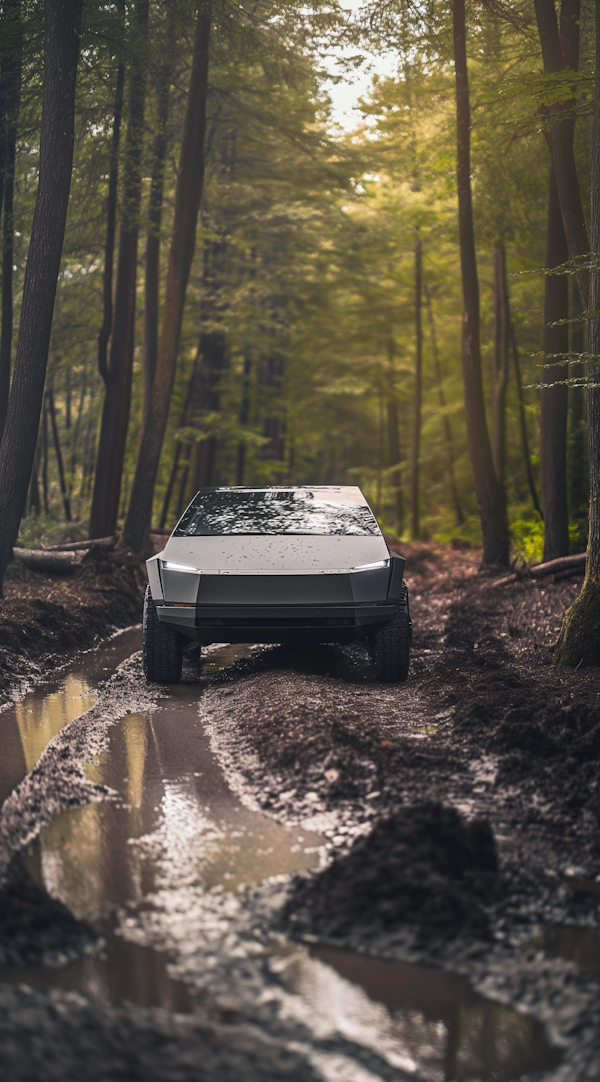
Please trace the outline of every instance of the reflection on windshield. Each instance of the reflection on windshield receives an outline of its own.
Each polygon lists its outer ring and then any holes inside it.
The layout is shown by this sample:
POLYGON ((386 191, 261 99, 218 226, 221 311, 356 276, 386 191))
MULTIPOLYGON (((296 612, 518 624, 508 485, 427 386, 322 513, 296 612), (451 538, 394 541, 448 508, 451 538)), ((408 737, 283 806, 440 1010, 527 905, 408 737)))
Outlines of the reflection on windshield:
POLYGON ((174 536, 187 536, 249 534, 270 535, 292 534, 325 536, 333 535, 377 536, 380 528, 367 504, 355 505, 328 500, 307 490, 256 490, 244 491, 223 489, 197 493, 174 531, 174 536))

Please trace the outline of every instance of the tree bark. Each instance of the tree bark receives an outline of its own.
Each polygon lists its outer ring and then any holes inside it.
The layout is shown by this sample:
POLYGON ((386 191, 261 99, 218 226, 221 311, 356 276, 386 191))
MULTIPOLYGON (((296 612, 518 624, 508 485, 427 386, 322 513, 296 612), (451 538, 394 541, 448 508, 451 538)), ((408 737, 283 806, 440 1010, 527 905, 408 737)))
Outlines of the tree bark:
POLYGON ((44 394, 43 405, 42 428, 42 479, 43 495, 44 513, 49 514, 48 474, 48 436, 47 413, 47 406, 46 397, 44 394))
POLYGON ((494 468, 485 411, 481 365, 479 291, 475 245, 470 174, 470 105, 466 48, 465 0, 453 0, 453 32, 456 84, 457 114, 457 179, 459 210, 459 233, 464 309, 462 329, 462 357, 467 437, 470 458, 481 521, 483 540, 483 566, 509 566, 509 540, 505 512, 494 468))
MULTIPOLYGON (((575 119, 574 102, 562 103, 551 105, 548 111, 548 136, 556 178, 556 183, 567 243, 569 258, 576 261, 588 255, 589 245, 574 152, 574 133, 575 119)), ((561 34, 557 22, 554 0, 534 0, 545 74, 552 74, 567 68, 578 69, 580 0, 563 0, 561 7, 561 34)), ((588 306, 589 276, 587 270, 577 273, 577 280, 584 311, 588 306)))
MULTIPOLYGON (((567 371, 563 366, 555 365, 544 369, 544 383, 554 385, 542 388, 540 396, 540 466, 545 529, 543 558, 545 562, 568 554, 569 548, 566 457, 567 451, 567 427, 568 391, 563 382, 567 371)), ((559 327, 549 326, 554 321, 568 319, 568 278, 563 275, 547 275, 545 279, 543 350, 545 356, 568 351, 568 324, 559 327)), ((553 166, 551 166, 548 203, 546 265, 548 270, 561 265, 569 258, 553 166)))
POLYGON ((434 369, 443 424, 448 470, 448 478, 452 500, 454 508, 457 526, 463 525, 465 520, 459 497, 455 471, 455 457, 453 436, 449 418, 447 414, 447 405, 443 388, 439 351, 432 304, 431 291, 428 284, 425 284, 424 291, 427 308, 434 365, 434 369))
POLYGON ((66 520, 71 522, 71 514, 70 503, 66 487, 63 460, 61 449, 58 429, 56 419, 53 391, 51 386, 47 392, 47 400, 50 417, 54 445, 58 470, 60 488, 66 520))
POLYGON ((112 328, 113 308, 112 294, 113 290, 113 272, 117 201, 119 148, 124 94, 125 64, 121 60, 117 68, 113 126, 109 162, 109 180, 107 200, 107 216, 103 280, 103 320, 98 339, 98 370, 106 385, 108 379, 108 344, 112 328))
POLYGON ((153 146, 153 165, 149 201, 147 246, 146 251, 144 330, 142 408, 142 432, 149 419, 153 386, 158 354, 160 239, 165 165, 167 149, 167 130, 171 69, 170 64, 162 64, 159 70, 157 84, 158 112, 158 124, 153 146))
MULTIPOLYGON (((588 441, 590 496, 589 534, 585 577, 580 596, 565 614, 555 654, 556 663, 566 666, 600 666, 600 318, 596 316, 588 320, 588 352, 596 357, 588 365, 587 403, 588 407, 588 441)), ((596 0, 596 78, 594 119, 592 139, 591 176, 591 250, 596 259, 600 259, 600 0, 596 0)), ((595 269, 590 273, 589 307, 592 312, 600 310, 600 271, 595 269)))
POLYGON ((73 152, 75 87, 80 35, 82 0, 46 0, 42 119, 40 139, 40 174, 24 283, 15 367, 0 453, 0 587, 16 539, 28 491, 37 440, 57 282, 60 265, 71 179, 73 152))
POLYGON ((413 540, 418 540, 420 536, 420 509, 419 505, 421 413, 422 385, 422 251, 421 242, 418 237, 415 246, 415 368, 413 414, 413 431, 411 465, 411 536, 413 540))
MULTIPOLYGON (((175 451, 171 470, 165 494, 159 525, 160 529, 164 529, 168 516, 169 507, 174 488, 181 456, 182 444, 178 441, 175 451)), ((186 426, 189 422, 189 415, 195 388, 198 376, 200 353, 198 348, 192 367, 185 400, 180 419, 180 427, 186 426)), ((188 467, 186 463, 184 470, 187 476, 188 467)))
MULTIPOLYGON (((569 407, 567 469, 568 478, 567 485, 570 521, 578 527, 580 548, 587 542, 589 491, 586 420, 585 413, 585 387, 580 385, 569 385, 569 407)), ((580 299, 576 283, 571 278, 569 291, 570 339, 569 351, 571 355, 584 353, 584 325, 580 320, 582 313, 580 299)), ((582 385, 585 381, 585 363, 577 362, 570 365, 569 372, 571 378, 579 380, 582 385)))
POLYGON ((492 416, 493 452, 494 466, 503 503, 506 507, 506 403, 509 375, 509 320, 508 289, 506 273, 506 253, 504 245, 497 245, 494 251, 494 337, 492 383, 493 397, 492 416))
POLYGON ((394 371, 395 342, 392 334, 390 334, 388 345, 388 391, 387 412, 388 440, 390 464, 393 468, 391 477, 393 484, 396 524, 395 522, 397 536, 401 537, 404 527, 404 504, 402 483, 400 433, 399 434, 398 404, 396 394, 394 371))
MULTIPOLYGON (((138 241, 141 194, 141 175, 143 154, 146 71, 139 53, 132 63, 129 97, 129 115, 124 162, 123 201, 112 336, 90 517, 89 533, 91 538, 113 534, 117 523, 131 399, 131 387, 134 351, 138 241)), ((148 0, 136 0, 136 18, 141 40, 146 41, 148 22, 148 0)))
POLYGON ((175 200, 174 219, 167 275, 163 320, 150 409, 142 430, 129 507, 122 535, 122 544, 141 554, 151 551, 150 532, 154 489, 167 422, 171 395, 175 373, 184 303, 195 247, 197 220, 204 180, 206 114, 210 34, 212 18, 212 0, 200 0, 195 34, 194 49, 175 200))
POLYGON ((8 405, 12 356, 13 320, 13 276, 14 228, 13 219, 16 142, 21 90, 23 38, 21 16, 21 0, 7 0, 4 5, 4 15, 2 23, 2 34, 4 45, 2 51, 1 106, 3 115, 0 121, 3 125, 2 140, 2 166, 0 206, 3 213, 2 244, 2 298, 0 332, 0 442, 2 437, 8 405))
POLYGON ((539 501, 533 473, 529 444, 520 362, 514 327, 511 322, 510 329, 510 337, 515 373, 515 378, 517 390, 522 447, 528 483, 534 508, 543 520, 543 512, 539 501))
POLYGON ((40 451, 40 442, 38 436, 34 458, 29 489, 29 511, 39 516, 40 510, 40 499, 38 477, 39 473, 40 451))
MULTIPOLYGON (((219 384, 225 364, 225 337, 219 330, 201 333, 198 355, 200 359, 190 410, 192 419, 201 413, 215 413, 219 407, 219 384)), ((194 461, 191 481, 192 495, 200 488, 212 486, 214 479, 214 468, 216 449, 216 436, 210 435, 194 445, 194 461)))
MULTIPOLYGON (((250 354, 246 353, 244 360, 244 365, 242 381, 242 392, 240 405, 239 418, 240 426, 247 426, 249 415, 249 402, 250 380, 252 363, 250 354)), ((244 475, 246 444, 241 441, 238 445, 236 459, 236 485, 241 486, 244 484, 244 475)))

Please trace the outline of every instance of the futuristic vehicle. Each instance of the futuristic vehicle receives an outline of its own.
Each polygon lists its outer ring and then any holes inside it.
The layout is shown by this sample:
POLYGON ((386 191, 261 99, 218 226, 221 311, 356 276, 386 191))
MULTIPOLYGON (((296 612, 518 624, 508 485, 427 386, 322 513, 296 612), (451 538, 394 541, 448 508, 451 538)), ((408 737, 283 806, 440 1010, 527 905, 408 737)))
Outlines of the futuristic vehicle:
POLYGON ((403 579, 405 559, 389 551, 377 522, 362 492, 356 487, 253 487, 203 488, 196 494, 161 552, 147 560, 148 578, 143 621, 143 661, 146 678, 162 684, 180 681, 183 654, 214 642, 310 644, 365 642, 370 649, 377 678, 388 682, 404 681, 408 675, 411 632, 408 591, 403 579))

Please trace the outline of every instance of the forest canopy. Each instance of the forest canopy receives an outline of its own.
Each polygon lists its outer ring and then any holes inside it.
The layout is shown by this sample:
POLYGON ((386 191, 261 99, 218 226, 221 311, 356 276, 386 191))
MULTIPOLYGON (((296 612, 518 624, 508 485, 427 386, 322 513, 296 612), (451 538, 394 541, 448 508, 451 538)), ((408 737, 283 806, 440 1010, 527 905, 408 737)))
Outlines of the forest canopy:
MULTIPOLYGON (((72 164, 58 274, 31 447, 32 465, 25 504, 18 509, 21 544, 35 544, 115 533, 143 554, 150 529, 172 528, 197 490, 210 485, 360 484, 385 531, 399 538, 481 541, 492 562, 507 563, 509 551, 531 561, 583 551, 589 534, 584 277, 572 261, 590 251, 590 164, 594 110, 596 8, 570 0, 438 4, 402 0, 345 8, 343 3, 118 0, 114 3, 1 0, 0 175, 2 198, 2 318, 0 360, 0 428, 5 425, 0 476, 17 442, 18 406, 11 421, 8 389, 18 385, 19 349, 26 347, 27 276, 44 178, 44 111, 51 94, 52 54, 75 34, 79 40, 72 108, 72 164), (350 125, 339 126, 331 96, 382 51, 393 57, 393 75, 373 76, 350 125), (567 209, 569 167, 577 185, 573 214, 567 209)), ((6 496, 14 519, 18 498, 6 496)))

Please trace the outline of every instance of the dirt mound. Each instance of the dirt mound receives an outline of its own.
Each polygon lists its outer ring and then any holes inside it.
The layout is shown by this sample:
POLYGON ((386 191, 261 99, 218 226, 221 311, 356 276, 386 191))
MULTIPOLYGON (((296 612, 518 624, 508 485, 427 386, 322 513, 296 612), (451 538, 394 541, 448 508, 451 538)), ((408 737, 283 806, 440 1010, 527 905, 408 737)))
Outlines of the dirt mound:
POLYGON ((497 880, 497 860, 494 840, 489 824, 484 819, 467 823, 456 810, 432 802, 401 810, 377 824, 370 835, 358 839, 347 854, 336 859, 319 875, 298 881, 284 911, 284 918, 319 936, 344 936, 356 926, 386 928, 407 924, 418 926, 422 936, 453 937, 466 928, 475 935, 486 935, 487 919, 483 905, 493 898, 497 880))
POLYGON ((97 940, 96 934, 87 926, 78 921, 60 901, 51 897, 44 888, 36 884, 22 865, 17 860, 12 867, 7 880, 0 890, 0 966, 6 967, 50 963, 76 957, 88 946, 97 940))
POLYGON ((143 567, 137 558, 125 552, 106 553, 96 546, 88 552, 75 573, 65 578, 55 575, 32 572, 21 566, 12 565, 5 581, 5 598, 0 603, 0 703, 7 698, 8 689, 18 679, 29 675, 32 666, 64 663, 71 653, 90 646, 116 629, 140 622, 146 578, 143 567))

